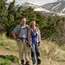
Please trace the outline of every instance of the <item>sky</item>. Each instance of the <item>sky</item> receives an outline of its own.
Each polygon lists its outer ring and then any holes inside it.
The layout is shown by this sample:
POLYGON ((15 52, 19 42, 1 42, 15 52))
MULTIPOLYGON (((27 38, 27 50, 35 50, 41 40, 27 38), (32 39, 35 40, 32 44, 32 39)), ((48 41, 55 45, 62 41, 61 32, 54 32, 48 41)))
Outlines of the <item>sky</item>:
MULTIPOLYGON (((16 0, 16 3, 19 4, 26 2, 32 3, 38 5, 42 5, 48 3, 54 2, 58 0, 16 0)), ((11 2, 13 0, 8 0, 8 2, 11 2)))

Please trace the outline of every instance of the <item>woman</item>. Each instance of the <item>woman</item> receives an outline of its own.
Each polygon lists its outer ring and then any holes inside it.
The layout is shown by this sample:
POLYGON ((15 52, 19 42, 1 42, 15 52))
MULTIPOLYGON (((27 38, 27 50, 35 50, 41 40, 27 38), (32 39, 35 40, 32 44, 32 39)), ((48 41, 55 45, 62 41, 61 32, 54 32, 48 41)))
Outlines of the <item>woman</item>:
POLYGON ((31 51, 33 53, 31 53, 33 65, 39 65, 41 61, 39 57, 40 57, 39 47, 38 49, 38 47, 41 41, 41 37, 39 28, 36 26, 36 21, 34 19, 31 24, 30 33, 32 45, 31 43, 32 48, 31 51))

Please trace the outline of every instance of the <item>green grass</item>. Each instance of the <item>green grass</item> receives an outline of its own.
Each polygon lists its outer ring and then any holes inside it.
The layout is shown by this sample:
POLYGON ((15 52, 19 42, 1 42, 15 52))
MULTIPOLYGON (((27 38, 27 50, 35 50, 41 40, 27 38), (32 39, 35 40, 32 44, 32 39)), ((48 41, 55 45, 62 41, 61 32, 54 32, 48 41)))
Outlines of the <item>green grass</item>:
POLYGON ((1 37, 0 35, 0 48, 3 49, 1 48, 12 51, 17 51, 17 48, 16 41, 10 39, 5 36, 5 35, 4 33, 1 37))
POLYGON ((18 60, 19 59, 15 56, 11 55, 5 55, 7 56, 0 55, 0 65, 12 65, 12 63, 19 63, 18 60))
POLYGON ((11 65, 11 61, 7 59, 0 58, 0 65, 11 65))
MULTIPOLYGON (((7 51, 11 52, 10 53, 14 52, 16 54, 15 52, 19 51, 18 50, 16 43, 16 41, 10 39, 5 36, 5 34, 1 35, 3 36, 0 35, 0 51, 2 49, 4 50, 0 52, 7 51)), ((4 56, 4 54, 2 55, 0 55, 0 65, 12 65, 12 63, 17 63, 18 64, 19 63, 18 59, 19 58, 13 55, 8 55, 4 56)), ((5 54, 6 54, 6 53, 5 52, 5 54)))

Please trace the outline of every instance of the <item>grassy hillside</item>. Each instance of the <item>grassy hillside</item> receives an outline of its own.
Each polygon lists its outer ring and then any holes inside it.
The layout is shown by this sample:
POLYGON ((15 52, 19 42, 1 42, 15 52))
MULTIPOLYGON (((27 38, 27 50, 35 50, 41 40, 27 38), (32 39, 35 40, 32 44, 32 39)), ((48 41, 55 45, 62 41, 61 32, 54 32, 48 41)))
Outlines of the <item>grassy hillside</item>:
MULTIPOLYGON (((41 65, 65 65, 65 44, 64 44, 60 46, 54 42, 49 41, 47 40, 43 40, 41 43, 40 47, 41 55, 42 62, 41 65)), ((18 53, 18 48, 16 44, 16 41, 13 40, 6 37, 4 33, 2 36, 0 34, 0 65, 5 65, 3 64, 8 65, 18 65, 18 56, 19 58, 18 53)))
POLYGON ((50 41, 44 40, 41 45, 40 47, 41 51, 42 64, 43 65, 65 65, 65 49, 64 51, 65 45, 60 46, 55 43, 50 41))

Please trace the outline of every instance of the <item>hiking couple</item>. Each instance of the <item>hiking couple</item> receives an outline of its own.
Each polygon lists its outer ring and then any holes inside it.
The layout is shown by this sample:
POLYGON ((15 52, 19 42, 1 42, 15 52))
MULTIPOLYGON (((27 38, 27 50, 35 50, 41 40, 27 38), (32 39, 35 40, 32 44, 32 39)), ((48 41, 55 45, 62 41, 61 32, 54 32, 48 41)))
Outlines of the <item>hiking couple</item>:
POLYGON ((41 61, 40 58, 40 54, 38 45, 39 47, 41 40, 40 32, 39 28, 38 28, 35 20, 32 20, 31 25, 29 26, 25 23, 27 23, 26 17, 22 17, 19 25, 18 25, 13 29, 12 34, 15 40, 17 40, 17 44, 19 49, 19 56, 21 61, 21 65, 30 65, 29 60, 30 62, 30 58, 31 56, 33 65, 39 65, 41 61))

